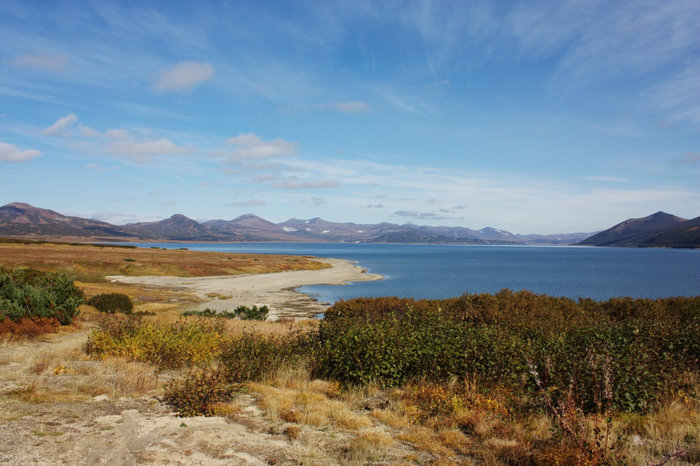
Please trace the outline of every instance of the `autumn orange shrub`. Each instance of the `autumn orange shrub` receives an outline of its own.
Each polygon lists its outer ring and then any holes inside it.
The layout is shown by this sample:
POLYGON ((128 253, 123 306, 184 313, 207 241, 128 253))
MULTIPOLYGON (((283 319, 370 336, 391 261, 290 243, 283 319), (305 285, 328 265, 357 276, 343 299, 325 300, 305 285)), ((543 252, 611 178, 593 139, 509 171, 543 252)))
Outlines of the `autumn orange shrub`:
POLYGON ((34 337, 45 334, 51 333, 55 333, 60 325, 60 323, 56 318, 33 317, 28 318, 23 318, 17 321, 6 319, 0 322, 0 335, 10 334, 15 336, 28 337, 34 337))

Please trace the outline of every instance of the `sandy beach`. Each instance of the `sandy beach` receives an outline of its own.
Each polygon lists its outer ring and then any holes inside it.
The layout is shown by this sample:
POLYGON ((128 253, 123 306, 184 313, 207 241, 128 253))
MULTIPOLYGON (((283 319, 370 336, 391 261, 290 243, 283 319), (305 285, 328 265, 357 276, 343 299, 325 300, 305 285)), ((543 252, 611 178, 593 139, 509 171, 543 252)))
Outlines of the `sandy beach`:
POLYGON ((238 306, 267 305, 270 310, 269 319, 291 316, 298 317, 311 317, 326 310, 328 306, 303 293, 294 290, 299 287, 310 285, 345 285, 351 282, 378 280, 383 276, 366 272, 349 260, 324 258, 317 261, 331 264, 331 269, 292 271, 275 273, 226 276, 192 277, 187 278, 167 276, 107 276, 108 280, 124 283, 166 287, 186 290, 198 296, 203 301, 193 307, 200 310, 206 308, 221 310, 232 310, 238 306))

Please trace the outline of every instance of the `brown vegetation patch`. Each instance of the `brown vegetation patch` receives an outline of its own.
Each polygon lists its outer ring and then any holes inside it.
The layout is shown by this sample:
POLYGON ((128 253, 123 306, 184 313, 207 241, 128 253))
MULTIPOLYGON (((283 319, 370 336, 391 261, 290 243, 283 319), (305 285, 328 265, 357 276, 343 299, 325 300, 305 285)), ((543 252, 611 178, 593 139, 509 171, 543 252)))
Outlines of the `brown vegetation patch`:
POLYGON ((0 243, 0 265, 12 267, 27 267, 47 271, 59 271, 67 272, 77 277, 79 281, 90 282, 101 281, 108 275, 142 276, 146 275, 192 277, 224 275, 253 274, 300 270, 315 270, 329 268, 328 264, 320 262, 309 257, 253 254, 240 254, 183 250, 172 250, 113 247, 96 247, 89 245, 0 243))
POLYGON ((31 317, 29 318, 23 318, 16 322, 9 319, 6 319, 0 322, 0 336, 7 334, 17 337, 27 337, 31 338, 48 333, 56 333, 61 323, 57 319, 53 318, 31 317))

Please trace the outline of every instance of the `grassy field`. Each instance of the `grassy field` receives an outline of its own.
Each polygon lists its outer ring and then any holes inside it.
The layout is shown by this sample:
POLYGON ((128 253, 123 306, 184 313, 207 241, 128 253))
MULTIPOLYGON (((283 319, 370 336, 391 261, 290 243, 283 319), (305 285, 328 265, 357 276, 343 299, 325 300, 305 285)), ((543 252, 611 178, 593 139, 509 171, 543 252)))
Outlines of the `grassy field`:
POLYGON ((51 243, 35 244, 9 243, 0 243, 0 264, 9 268, 26 267, 46 271, 61 271, 74 275, 80 282, 97 282, 109 275, 121 275, 140 276, 147 275, 193 277, 220 275, 255 274, 297 270, 313 270, 327 268, 328 265, 306 257, 294 256, 278 256, 255 254, 233 254, 227 253, 135 248, 51 243))

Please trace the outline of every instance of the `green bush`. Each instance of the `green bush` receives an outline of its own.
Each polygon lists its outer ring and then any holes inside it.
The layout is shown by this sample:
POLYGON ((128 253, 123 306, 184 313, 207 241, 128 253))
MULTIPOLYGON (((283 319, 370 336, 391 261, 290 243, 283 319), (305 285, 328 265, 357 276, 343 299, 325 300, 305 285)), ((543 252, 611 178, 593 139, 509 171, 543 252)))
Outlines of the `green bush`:
POLYGON ((125 314, 130 314, 133 309, 133 304, 131 300, 127 295, 120 293, 109 293, 105 294, 101 294, 91 297, 87 302, 87 304, 92 306, 102 312, 110 313, 121 312, 125 314))
POLYGON ((267 306, 258 307, 254 305, 251 309, 245 306, 239 306, 231 312, 229 311, 218 311, 207 308, 201 311, 193 310, 183 312, 182 316, 193 316, 211 318, 225 318, 230 319, 239 318, 242 320, 258 320, 262 321, 266 320, 269 310, 267 306))
POLYGON ((269 308, 265 305, 264 305, 259 308, 254 304, 253 307, 249 308, 245 306, 241 306, 237 307, 234 311, 242 320, 257 320, 262 321, 266 320, 267 316, 269 312, 269 308))
POLYGON ((552 297, 505 290, 493 295, 466 295, 458 298, 430 301, 392 298, 360 299, 337 302, 327 313, 318 330, 318 350, 314 368, 316 374, 352 384, 400 385, 415 378, 439 382, 451 377, 475 379, 481 387, 503 387, 515 395, 533 397, 544 387, 556 401, 570 386, 581 406, 590 411, 595 410, 603 397, 611 395, 614 408, 627 411, 645 411, 651 408, 665 392, 682 387, 683 373, 699 371, 700 298, 640 299, 618 298, 603 302, 552 297), (535 373, 541 385, 535 383, 535 373))
POLYGON ((29 269, 4 270, 0 268, 0 321, 7 319, 15 321, 28 318, 37 317, 50 319, 55 318, 63 325, 70 324, 79 313, 78 306, 84 302, 84 296, 81 290, 76 287, 71 276, 61 273, 50 273, 29 269))
POLYGON ((294 333, 282 336, 266 336, 256 333, 245 333, 238 337, 227 341, 223 343, 220 359, 228 381, 238 383, 248 381, 258 381, 272 375, 284 364, 301 364, 303 360, 311 356, 310 346, 314 343, 305 335, 294 333))

